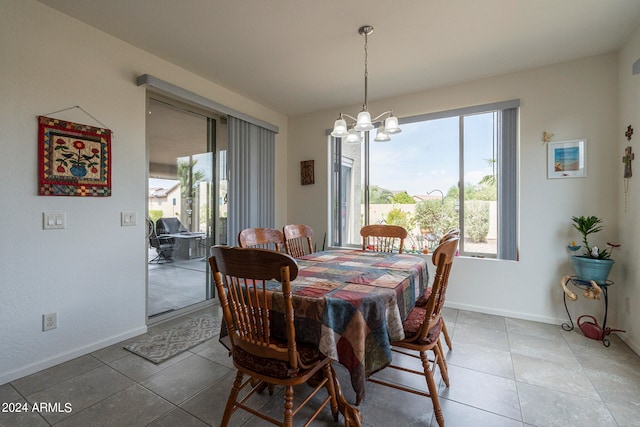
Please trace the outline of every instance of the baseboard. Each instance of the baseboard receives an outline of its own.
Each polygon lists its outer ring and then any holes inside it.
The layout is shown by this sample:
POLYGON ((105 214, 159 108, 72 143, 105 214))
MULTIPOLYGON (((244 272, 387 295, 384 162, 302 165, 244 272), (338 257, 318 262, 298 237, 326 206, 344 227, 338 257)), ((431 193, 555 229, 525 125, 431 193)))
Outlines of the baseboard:
POLYGON ((451 308, 487 314, 497 315, 507 317, 544 323, 561 325, 566 319, 555 318, 551 317, 534 315, 523 314, 522 312, 490 309, 488 307, 465 304, 450 303, 448 300, 445 306, 451 308))
POLYGON ((57 365, 101 349, 136 336, 147 333, 147 327, 144 326, 119 335, 82 347, 70 351, 32 364, 0 375, 0 385, 2 385, 57 365))
POLYGON ((620 338, 620 339, 628 345, 632 351, 633 351, 640 356, 640 346, 639 346, 629 338, 627 334, 623 333, 616 333, 620 338))

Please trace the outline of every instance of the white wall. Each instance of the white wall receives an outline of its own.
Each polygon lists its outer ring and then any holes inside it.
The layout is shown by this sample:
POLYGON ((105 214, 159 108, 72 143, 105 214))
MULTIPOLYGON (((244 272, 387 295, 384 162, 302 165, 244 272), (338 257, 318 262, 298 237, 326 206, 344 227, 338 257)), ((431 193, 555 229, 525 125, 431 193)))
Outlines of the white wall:
MULTIPOLYGON (((0 198, 4 225, 0 249, 0 385, 17 378, 146 331, 145 296, 146 261, 145 218, 146 200, 145 115, 145 88, 134 85, 137 75, 148 73, 232 108, 279 126, 280 133, 276 138, 276 207, 276 223, 283 224, 286 220, 287 118, 256 103, 120 41, 32 0, 2 0, 0 27, 0 198), (112 130, 112 196, 107 198, 47 197, 37 195, 37 116, 77 105, 81 106, 112 130), (42 213, 46 211, 67 213, 67 229, 42 231, 42 213), (41 315, 49 312, 58 312, 58 329, 41 332, 41 315), (137 212, 137 227, 120 227, 120 211, 137 212)), ((100 126, 77 108, 53 117, 100 126)))
MULTIPOLYGON (((636 154, 636 161, 632 162, 634 176, 628 182, 627 204, 625 209, 624 181, 622 171, 619 167, 615 169, 615 190, 619 195, 619 219, 621 239, 624 245, 621 251, 617 256, 619 279, 615 289, 615 299, 619 308, 617 322, 611 325, 627 330, 622 336, 637 352, 640 345, 640 268, 638 264, 640 257, 640 226, 638 219, 640 208, 640 165, 640 154, 636 154), (625 298, 629 298, 629 312, 627 312, 625 298)), ((640 58, 640 27, 620 52, 618 60, 619 90, 619 118, 615 137, 617 158, 621 160, 625 147, 630 145, 635 153, 640 153, 640 74, 632 75, 632 64, 640 58), (635 129, 630 144, 626 139, 624 134, 629 124, 635 129)))
MULTIPOLYGON (((519 98, 521 102, 520 118, 519 211, 520 239, 519 262, 459 257, 452 272, 452 285, 448 289, 447 306, 559 324, 566 320, 559 279, 565 274, 574 274, 566 247, 571 240, 579 240, 578 235, 572 231, 570 218, 574 215, 597 215, 605 220, 605 229, 597 238, 602 242, 619 241, 626 249, 638 244, 627 233, 620 233, 621 181, 621 150, 617 150, 621 129, 618 118, 618 70, 617 55, 613 53, 581 60, 568 62, 370 103, 370 112, 383 111, 391 107, 399 117, 408 116, 519 98), (541 140, 543 131, 555 134, 553 141, 587 138, 588 176, 584 178, 547 180, 547 150, 541 140)), ((290 118, 289 137, 289 200, 327 201, 327 168, 328 146, 324 131, 332 125, 340 110, 332 110, 290 118), (300 160, 314 159, 317 172, 316 185, 300 186, 297 176, 300 160)), ((288 214, 290 222, 306 222, 314 228, 320 242, 328 224, 328 205, 320 209, 313 203, 290 203, 288 214)), ((602 303, 581 299, 570 306, 573 313, 591 312, 601 315, 602 303)), ((618 282, 624 269, 622 257, 612 271, 611 279, 618 282)), ((616 297, 611 303, 610 312, 615 320, 618 306, 616 297)), ((359 106, 344 107, 344 112, 358 112, 359 106)), ((375 95, 375 75, 370 82, 370 93, 375 95)), ((614 286, 612 292, 620 292, 621 286, 614 286)), ((633 342, 640 343, 640 338, 636 335, 633 342)), ((631 113, 638 114, 637 106, 631 113)), ((640 298, 637 291, 633 299, 640 298)))

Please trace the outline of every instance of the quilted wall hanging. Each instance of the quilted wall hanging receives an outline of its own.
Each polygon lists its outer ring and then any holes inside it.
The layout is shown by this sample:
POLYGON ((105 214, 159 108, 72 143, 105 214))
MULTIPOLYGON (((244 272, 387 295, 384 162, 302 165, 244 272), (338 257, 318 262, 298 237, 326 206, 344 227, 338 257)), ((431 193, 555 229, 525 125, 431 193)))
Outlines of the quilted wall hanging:
POLYGON ((56 196, 106 197, 111 195, 111 138, 112 132, 108 129, 90 126, 61 120, 43 116, 38 116, 39 184, 39 195, 56 196))

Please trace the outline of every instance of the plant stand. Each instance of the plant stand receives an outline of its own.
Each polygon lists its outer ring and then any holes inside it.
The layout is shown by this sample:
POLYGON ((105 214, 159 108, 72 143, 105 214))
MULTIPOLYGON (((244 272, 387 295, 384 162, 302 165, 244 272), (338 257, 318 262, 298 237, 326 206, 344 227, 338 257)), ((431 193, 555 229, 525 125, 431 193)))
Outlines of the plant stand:
MULTIPOLYGON (((618 329, 612 329, 606 326, 607 325, 608 305, 608 287, 614 285, 614 281, 606 280, 604 284, 599 284, 604 298, 605 309, 603 323, 600 330, 596 336, 592 336, 584 335, 589 338, 601 341, 605 347, 610 347, 610 342, 607 336, 613 331, 626 332, 618 329)), ((580 290, 585 291, 591 288, 591 284, 587 281, 578 279, 577 276, 570 276, 566 281, 565 285, 571 284, 580 290)), ((569 323, 563 323, 562 328, 566 331, 572 331, 574 328, 574 324, 570 313, 567 306, 567 297, 566 293, 563 293, 563 298, 565 309, 569 318, 569 323)), ((585 316, 593 319, 596 327, 600 327, 592 316, 585 316)), ((580 318, 578 318, 578 322, 580 322, 580 318)))

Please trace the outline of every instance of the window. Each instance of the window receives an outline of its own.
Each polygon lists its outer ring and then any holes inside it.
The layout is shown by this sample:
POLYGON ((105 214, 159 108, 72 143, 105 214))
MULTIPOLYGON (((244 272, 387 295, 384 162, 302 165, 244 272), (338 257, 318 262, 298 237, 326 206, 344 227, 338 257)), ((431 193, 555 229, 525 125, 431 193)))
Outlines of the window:
POLYGON ((410 231, 405 247, 417 252, 434 249, 442 235, 453 228, 461 228, 460 254, 464 255, 516 260, 517 256, 516 200, 517 136, 517 117, 519 100, 505 102, 401 119, 402 133, 393 135, 391 142, 369 142, 366 137, 360 144, 349 144, 332 137, 331 233, 330 240, 333 246, 357 246, 361 244, 359 229, 366 224, 384 223, 400 225, 410 231))

